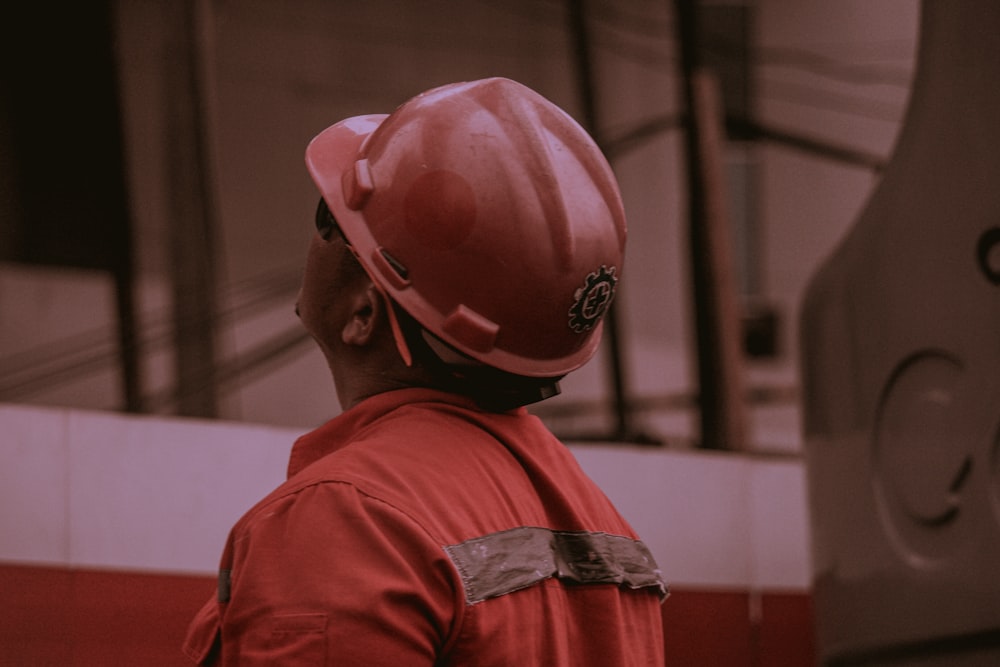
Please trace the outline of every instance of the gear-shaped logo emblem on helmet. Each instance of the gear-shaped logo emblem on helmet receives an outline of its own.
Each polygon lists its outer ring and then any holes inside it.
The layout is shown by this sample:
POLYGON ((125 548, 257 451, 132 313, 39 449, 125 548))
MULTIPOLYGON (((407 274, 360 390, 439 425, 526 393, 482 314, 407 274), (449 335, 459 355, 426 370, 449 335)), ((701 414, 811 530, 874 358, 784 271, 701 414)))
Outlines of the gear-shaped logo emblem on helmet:
POLYGON ((593 328, 604 314, 613 300, 618 280, 616 276, 616 267, 609 267, 602 265, 599 270, 588 274, 584 286, 577 289, 574 293, 574 302, 569 311, 569 326, 575 333, 582 333, 593 328))

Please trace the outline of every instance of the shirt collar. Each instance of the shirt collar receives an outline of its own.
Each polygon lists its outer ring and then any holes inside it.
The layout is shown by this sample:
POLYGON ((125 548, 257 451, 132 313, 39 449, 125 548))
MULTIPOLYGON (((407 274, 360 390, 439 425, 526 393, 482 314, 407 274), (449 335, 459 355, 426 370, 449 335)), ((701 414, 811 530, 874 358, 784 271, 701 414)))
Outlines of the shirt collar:
POLYGON ((288 464, 288 478, 293 476, 314 462, 354 441, 357 434, 365 428, 401 406, 417 403, 444 403, 477 410, 472 400, 462 396, 425 388, 406 388, 380 393, 365 399, 312 431, 300 436, 293 445, 288 464))

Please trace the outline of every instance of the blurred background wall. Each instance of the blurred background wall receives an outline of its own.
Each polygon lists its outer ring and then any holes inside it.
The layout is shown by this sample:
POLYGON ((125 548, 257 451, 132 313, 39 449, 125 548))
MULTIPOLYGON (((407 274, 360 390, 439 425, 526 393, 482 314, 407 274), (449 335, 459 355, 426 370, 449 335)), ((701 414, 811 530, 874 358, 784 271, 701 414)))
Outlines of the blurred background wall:
POLYGON ((316 195, 303 167, 303 147, 319 130, 348 115, 389 111, 411 95, 446 82, 498 75, 521 80, 564 107, 599 136, 622 184, 630 232, 623 288, 616 310, 620 342, 566 382, 562 396, 537 408, 556 430, 568 436, 646 438, 681 448, 700 444, 695 402, 699 384, 685 151, 682 40, 688 40, 719 78, 729 124, 721 154, 727 182, 733 289, 747 327, 740 367, 748 392, 749 449, 790 453, 799 451, 795 321, 806 280, 843 235, 879 179, 879 167, 889 156, 909 96, 919 8, 916 0, 877 3, 771 0, 689 3, 642 0, 451 2, 206 1, 181 3, 135 0, 101 3, 59 18, 39 9, 11 9, 9 44, 25 46, 5 61, 12 90, 3 119, 3 235, 0 240, 0 375, 0 401, 191 415, 300 427, 315 425, 339 410, 321 357, 298 327, 292 309, 316 195), (697 5, 697 36, 683 38, 676 5, 697 5), (125 334, 119 330, 122 280, 130 291, 125 334), (627 433, 615 417, 616 401, 628 407, 627 433), (130 383, 123 381, 122 360, 131 358, 130 383))

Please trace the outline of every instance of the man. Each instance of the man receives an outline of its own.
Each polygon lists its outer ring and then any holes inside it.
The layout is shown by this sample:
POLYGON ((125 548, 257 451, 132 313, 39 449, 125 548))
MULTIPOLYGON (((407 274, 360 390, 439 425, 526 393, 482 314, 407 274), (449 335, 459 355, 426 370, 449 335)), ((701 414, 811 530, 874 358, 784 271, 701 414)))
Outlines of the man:
POLYGON ((335 124, 313 139, 305 154, 309 171, 322 194, 296 311, 326 357, 344 413, 294 443, 286 482, 247 513, 233 528, 222 558, 218 594, 193 621, 184 650, 196 663, 229 665, 590 666, 660 665, 664 659, 660 607, 667 590, 650 553, 560 442, 522 406, 558 393, 557 380, 592 357, 621 271, 626 228, 619 193, 609 166, 591 139, 571 118, 540 95, 511 80, 497 78, 445 86, 417 96, 389 115, 354 117, 335 124))

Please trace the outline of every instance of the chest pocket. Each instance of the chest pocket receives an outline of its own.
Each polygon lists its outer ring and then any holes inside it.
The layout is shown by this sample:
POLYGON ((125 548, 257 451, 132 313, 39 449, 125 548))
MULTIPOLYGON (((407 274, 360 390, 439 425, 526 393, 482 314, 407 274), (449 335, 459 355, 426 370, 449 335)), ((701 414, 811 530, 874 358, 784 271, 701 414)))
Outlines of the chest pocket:
POLYGON ((212 600, 203 607, 190 626, 183 648, 185 655, 197 664, 208 666, 223 663, 238 664, 242 666, 292 664, 303 667, 326 665, 327 643, 326 631, 328 616, 324 613, 296 613, 278 614, 262 620, 240 637, 238 642, 226 647, 225 657, 222 655, 220 615, 218 601, 212 600))

